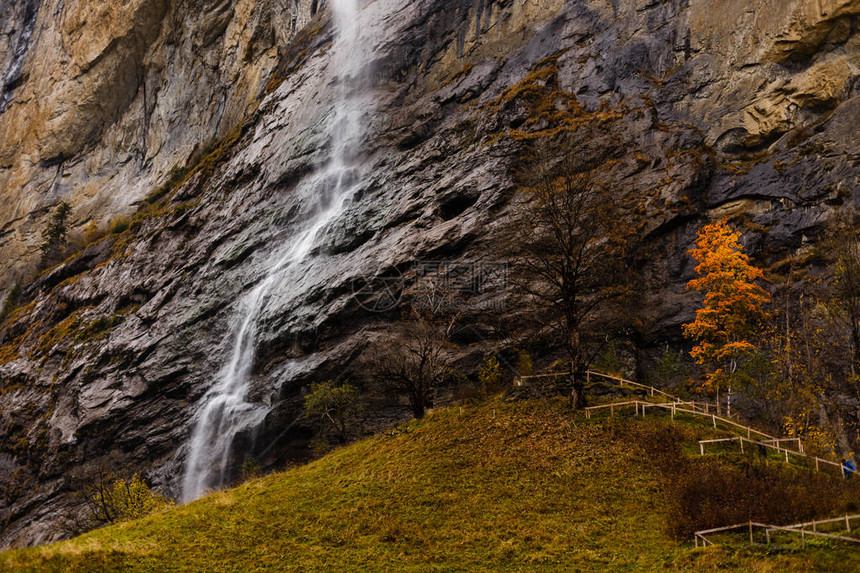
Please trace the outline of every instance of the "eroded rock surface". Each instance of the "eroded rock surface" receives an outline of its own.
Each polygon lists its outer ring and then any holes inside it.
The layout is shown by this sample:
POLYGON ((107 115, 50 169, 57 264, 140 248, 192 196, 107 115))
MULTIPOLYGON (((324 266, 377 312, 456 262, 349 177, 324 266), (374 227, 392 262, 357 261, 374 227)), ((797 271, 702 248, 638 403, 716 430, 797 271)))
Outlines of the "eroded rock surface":
MULTIPOLYGON (((605 166, 606 187, 637 201, 650 255, 642 267, 645 340, 663 340, 692 316, 695 298, 683 288, 693 271, 686 253, 703 219, 741 215, 749 224, 748 243, 764 264, 806 244, 843 205, 860 203, 858 180, 860 104, 857 0, 639 0, 412 0, 376 0, 366 4, 375 24, 362 32, 378 46, 371 89, 376 99, 358 169, 361 184, 344 215, 328 228, 312 259, 282 275, 262 315, 252 399, 271 408, 250 453, 272 465, 284 461, 308 436, 300 420, 301 388, 310 380, 343 371, 368 342, 387 331, 398 312, 371 313, 357 303, 352 290, 364 277, 411 268, 416 261, 496 261, 516 184, 512 173, 527 135, 562 121, 589 135, 580 142, 579 155, 605 166), (548 101, 565 102, 563 118, 537 116, 522 87, 548 101)), ((0 326, 0 431, 5 445, 0 457, 2 541, 12 545, 42 543, 63 537, 56 520, 72 506, 72 476, 97 463, 144 472, 157 485, 176 492, 193 414, 226 356, 240 296, 265 277, 279 251, 316 205, 295 190, 325 163, 334 101, 328 60, 331 31, 324 8, 313 2, 133 2, 121 12, 102 2, 44 0, 9 4, 0 33, 1 97, 9 101, 0 115, 0 268, 7 288, 36 251, 47 208, 61 196, 71 202, 78 225, 129 211, 164 180, 168 172, 215 139, 221 139, 175 189, 141 205, 128 232, 110 236, 29 284, 21 297, 27 303, 0 326)), ((474 313, 473 353, 493 343, 494 330, 474 313)), ((482 303, 503 304, 504 291, 478 296, 482 303)))

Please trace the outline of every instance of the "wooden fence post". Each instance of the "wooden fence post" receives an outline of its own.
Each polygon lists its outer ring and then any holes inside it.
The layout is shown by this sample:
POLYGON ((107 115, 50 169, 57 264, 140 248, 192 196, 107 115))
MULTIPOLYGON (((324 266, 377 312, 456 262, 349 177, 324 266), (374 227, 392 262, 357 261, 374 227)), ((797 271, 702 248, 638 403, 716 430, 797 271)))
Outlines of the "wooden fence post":
POLYGON ((749 523, 749 532, 750 544, 752 547, 753 543, 753 528, 751 520, 749 523))
POLYGON ((702 443, 700 443, 700 455, 704 455, 704 444, 702 443))
POLYGON ((743 438, 740 438, 739 440, 740 442, 740 446, 741 452, 743 455, 744 451, 744 442, 743 438))
POLYGON ((766 528, 765 530, 766 532, 766 536, 767 544, 770 545, 770 530, 766 528))
POLYGON ((813 532, 817 532, 817 523, 813 518, 812 525, 813 532))
POLYGON ((789 454, 787 449, 784 450, 785 458, 785 462, 788 463, 789 461, 789 454))
POLYGON ((611 404, 610 407, 611 413, 611 417, 615 418, 614 417, 614 404, 611 404))
POLYGON ((846 528, 847 532, 851 532, 850 524, 848 515, 846 512, 845 518, 846 528))
POLYGON ((819 459, 817 456, 815 459, 816 469, 816 471, 819 471, 819 459))
POLYGON ((713 414, 712 413, 712 417, 713 425, 714 429, 717 429, 716 418, 717 417, 713 414))

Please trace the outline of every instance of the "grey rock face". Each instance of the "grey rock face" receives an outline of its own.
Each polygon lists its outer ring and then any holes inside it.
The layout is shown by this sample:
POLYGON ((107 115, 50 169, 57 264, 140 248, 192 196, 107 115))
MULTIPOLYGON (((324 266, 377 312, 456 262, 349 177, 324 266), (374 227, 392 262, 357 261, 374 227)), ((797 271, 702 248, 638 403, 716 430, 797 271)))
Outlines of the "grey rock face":
MULTIPOLYGON (((671 337, 691 315, 695 299, 683 288, 693 271, 686 253, 702 220, 743 213, 752 224, 748 239, 763 263, 774 261, 816 234, 843 205, 859 203, 858 184, 857 2, 836 2, 826 14, 810 10, 811 2, 762 3, 756 20, 748 21, 747 2, 726 2, 722 11, 703 1, 644 2, 379 0, 366 4, 376 17, 365 35, 378 45, 370 89, 376 101, 360 156, 359 186, 344 215, 327 228, 312 257, 280 278, 261 315, 251 398, 271 411, 255 436, 240 437, 239 450, 274 465, 294 456, 311 433, 300 419, 301 389, 308 381, 348 372, 361 349, 390 330, 399 312, 369 313, 352 294, 356 284, 381 273, 406 272, 406 289, 415 288, 410 270, 417 261, 498 261, 498 243, 509 219, 522 147, 515 134, 551 126, 529 123, 533 112, 516 87, 574 95, 579 107, 568 117, 580 131, 578 154, 605 169, 607 188, 642 205, 647 253, 640 270, 645 292, 641 306, 647 341, 671 337)), ((335 80, 327 73, 331 32, 323 12, 311 18, 312 3, 179 2, 141 15, 155 31, 130 55, 136 86, 78 147, 64 150, 61 165, 23 164, 19 131, 8 128, 0 155, 0 179, 14 196, 0 223, 2 253, 32 252, 46 196, 76 196, 75 186, 96 181, 99 191, 74 203, 79 219, 124 210, 152 190, 168 171, 213 136, 231 134, 228 146, 206 157, 187 180, 160 202, 142 204, 129 232, 108 237, 27 286, 21 298, 31 302, 0 325, 0 435, 0 520, 4 545, 37 544, 61 538, 57 517, 73 507, 73 479, 98 463, 143 472, 159 487, 176 492, 195 408, 228 353, 238 300, 267 275, 278 252, 317 205, 299 187, 326 162, 335 80), (276 67, 283 81, 254 109, 247 94, 261 94, 276 67)), ((504 291, 475 296, 466 317, 475 323, 472 354, 479 354, 501 332, 482 318, 476 302, 503 307, 504 291)), ((45 159, 69 141, 48 130, 58 141, 34 144, 45 159)), ((8 125, 21 92, 18 86, 0 120, 8 125)), ((128 87, 119 66, 102 81, 128 87)), ((23 36, 3 31, 4 45, 19 45, 23 36)), ((78 87, 53 83, 61 100, 78 87)), ((39 12, 45 31, 53 25, 44 3, 39 12)), ((5 257, 4 277, 21 265, 5 257)), ((0 71, 15 68, 5 52, 0 71)))
POLYGON ((0 21, 2 25, 0 32, 0 74, 0 115, 13 96, 15 87, 22 81, 24 62, 36 25, 36 18, 41 0, 25 0, 5 3, 0 9, 0 21))

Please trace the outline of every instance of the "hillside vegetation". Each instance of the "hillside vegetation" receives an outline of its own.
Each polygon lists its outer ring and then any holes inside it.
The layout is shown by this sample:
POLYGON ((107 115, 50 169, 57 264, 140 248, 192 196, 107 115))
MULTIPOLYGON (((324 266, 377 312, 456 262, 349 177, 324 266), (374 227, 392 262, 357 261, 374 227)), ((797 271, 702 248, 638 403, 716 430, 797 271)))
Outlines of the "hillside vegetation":
POLYGON ((0 571, 260 571, 283 570, 516 571, 608 570, 612 571, 732 569, 743 571, 860 570, 860 554, 853 547, 814 541, 806 548, 788 545, 749 548, 740 544, 696 550, 687 531, 705 522, 731 518, 719 512, 734 504, 752 516, 772 510, 756 487, 794 497, 782 504, 788 520, 809 512, 848 511, 858 498, 855 484, 773 462, 724 455, 701 458, 690 455, 698 438, 715 434, 705 426, 663 419, 630 420, 586 419, 573 415, 561 400, 451 407, 387 433, 346 446, 308 465, 293 468, 146 518, 107 527, 56 545, 0 554, 0 571), (709 500, 701 496, 703 485, 728 488, 709 500))

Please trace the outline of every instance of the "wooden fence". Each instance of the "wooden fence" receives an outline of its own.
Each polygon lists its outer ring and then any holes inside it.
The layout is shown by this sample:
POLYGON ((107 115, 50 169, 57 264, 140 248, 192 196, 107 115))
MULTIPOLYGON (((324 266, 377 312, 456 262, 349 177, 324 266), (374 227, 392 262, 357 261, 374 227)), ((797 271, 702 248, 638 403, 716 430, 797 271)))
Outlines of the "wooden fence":
MULTIPOLYGON (((734 414, 729 418, 720 414, 721 406, 699 401, 686 401, 654 387, 589 369, 586 373, 588 384, 593 377, 609 380, 623 388, 630 387, 644 390, 653 397, 661 397, 670 401, 665 403, 634 400, 601 405, 585 408, 586 417, 590 419, 594 412, 608 408, 614 418, 615 411, 632 405, 635 409, 635 415, 645 417, 647 408, 659 408, 670 411, 673 421, 677 413, 694 415, 710 419, 714 429, 719 429, 719 423, 728 426, 731 431, 746 434, 746 439, 742 436, 711 440, 700 440, 700 453, 704 455, 704 444, 738 440, 742 454, 746 443, 773 449, 785 456, 785 461, 789 462, 791 456, 799 456, 814 462, 816 471, 821 471, 821 467, 835 467, 842 473, 841 464, 815 456, 805 455, 803 443, 800 438, 778 438, 769 434, 740 423, 734 414), (798 450, 791 450, 780 445, 784 443, 796 443, 798 450)), ((518 378, 516 383, 521 386, 524 380, 568 376, 570 372, 557 372, 518 378)))
MULTIPOLYGON (((754 544, 754 528, 765 529, 766 544, 771 544, 771 534, 780 531, 800 535, 804 546, 806 545, 806 536, 819 537, 855 543, 860 543, 860 539, 856 538, 807 530, 803 527, 810 524, 802 524, 787 526, 777 526, 750 521, 745 523, 698 531, 694 532, 694 540, 697 548, 701 540, 702 547, 715 544, 705 536, 742 529, 748 529, 750 546, 754 544)), ((814 521, 809 523, 821 524, 844 521, 850 533, 850 519, 860 519, 860 515, 846 516, 829 520, 814 521)))
POLYGON ((851 520, 860 519, 860 515, 850 515, 846 514, 844 517, 830 518, 832 519, 817 520, 786 526, 785 527, 797 529, 804 529, 811 526, 813 532, 817 532, 817 526, 833 523, 840 523, 844 521, 845 525, 845 530, 850 533, 852 531, 851 526, 851 520))
MULTIPOLYGON (((608 380, 622 388, 634 388, 644 390, 652 397, 661 397, 675 403, 682 403, 699 409, 708 414, 712 412, 722 416, 738 419, 736 414, 727 415, 722 413, 723 408, 718 404, 700 401, 687 401, 652 386, 643 384, 615 376, 592 370, 586 370, 586 383, 591 383, 593 377, 608 380)), ((570 372, 553 372, 535 375, 516 377, 514 383, 517 386, 522 386, 530 380, 536 380, 550 378, 557 378, 571 375, 570 372)))
POLYGON ((693 403, 689 402, 657 403, 638 401, 622 402, 589 407, 585 408, 586 417, 590 419, 593 412, 604 409, 609 409, 611 417, 615 415, 615 410, 631 405, 635 406, 637 416, 644 416, 647 408, 658 408, 670 411, 673 419, 677 413, 690 414, 710 419, 714 428, 718 430, 718 422, 731 427, 733 431, 743 430, 750 440, 753 435, 760 436, 767 441, 772 441, 778 439, 771 435, 713 413, 708 413, 698 408, 694 409, 693 403))
POLYGON ((815 456, 806 455, 802 450, 798 451, 780 447, 778 444, 773 444, 774 440, 770 440, 754 441, 737 435, 736 437, 704 440, 699 441, 701 455, 705 455, 705 444, 725 442, 739 442, 741 454, 745 452, 744 443, 757 447, 769 448, 775 450, 780 454, 785 456, 785 462, 788 463, 791 456, 799 457, 808 460, 814 461, 816 471, 821 471, 821 466, 836 468, 842 476, 843 469, 841 464, 815 456))

